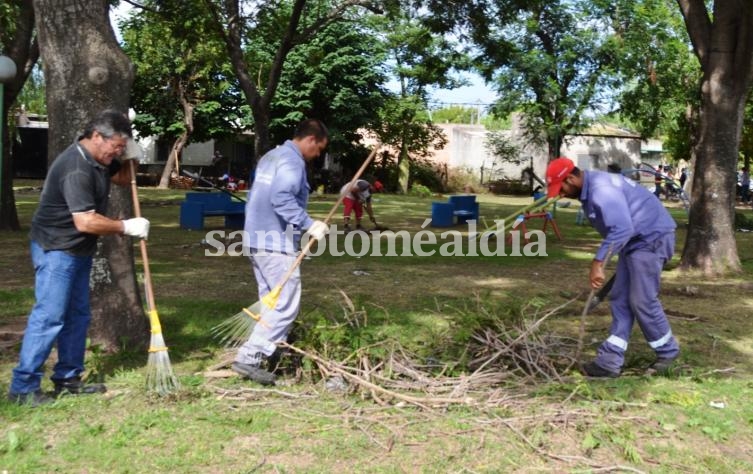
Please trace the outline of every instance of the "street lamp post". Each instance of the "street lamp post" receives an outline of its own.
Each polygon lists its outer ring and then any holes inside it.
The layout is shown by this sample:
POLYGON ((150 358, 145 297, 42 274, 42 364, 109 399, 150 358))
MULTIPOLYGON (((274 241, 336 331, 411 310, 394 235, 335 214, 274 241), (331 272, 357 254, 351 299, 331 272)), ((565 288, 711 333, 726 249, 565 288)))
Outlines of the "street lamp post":
POLYGON ((15 63, 12 59, 4 55, 0 55, 0 115, 0 142, 0 209, 2 209, 4 198, 3 175, 4 164, 3 155, 4 133, 3 127, 6 117, 4 106, 4 84, 12 79, 16 76, 17 70, 15 63))

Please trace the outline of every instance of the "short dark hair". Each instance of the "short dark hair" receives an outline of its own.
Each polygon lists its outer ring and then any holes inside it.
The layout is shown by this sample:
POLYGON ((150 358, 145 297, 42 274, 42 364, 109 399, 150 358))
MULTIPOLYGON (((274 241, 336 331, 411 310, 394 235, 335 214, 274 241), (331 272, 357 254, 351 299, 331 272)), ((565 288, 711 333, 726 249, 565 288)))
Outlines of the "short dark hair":
POLYGON ((115 135, 119 135, 130 138, 132 137, 131 123, 127 116, 123 113, 116 110, 109 109, 100 113, 87 123, 82 134, 81 138, 91 138, 95 131, 106 138, 110 138, 115 135))
POLYGON ((298 139, 310 136, 314 136, 318 142, 327 139, 328 139, 328 131, 325 125, 319 119, 307 119, 300 122, 297 126, 294 133, 294 138, 298 139))

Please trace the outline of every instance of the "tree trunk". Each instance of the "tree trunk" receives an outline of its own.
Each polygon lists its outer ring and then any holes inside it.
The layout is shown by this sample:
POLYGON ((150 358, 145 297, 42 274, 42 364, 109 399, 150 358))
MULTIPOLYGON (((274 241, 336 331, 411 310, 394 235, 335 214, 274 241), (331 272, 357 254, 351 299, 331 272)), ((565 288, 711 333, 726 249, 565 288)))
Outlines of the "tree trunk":
POLYGON ((171 148, 171 150, 162 173, 158 186, 159 189, 169 189, 169 180, 174 170, 177 170, 178 157, 183 149, 188 138, 186 131, 176 139, 176 140, 171 148))
POLYGON ((261 108, 253 109, 254 123, 254 131, 255 135, 254 150, 255 154, 254 161, 254 167, 256 161, 268 151, 272 148, 269 129, 269 125, 270 115, 268 111, 261 108))
POLYGON ((15 22, 15 34, 2 43, 4 54, 13 60, 16 65, 17 71, 16 77, 4 84, 2 106, 0 118, 2 122, 2 155, 2 174, 2 179, 0 183, 0 230, 20 230, 13 189, 13 158, 9 129, 8 112, 14 104, 16 99, 39 57, 39 48, 34 29, 34 10, 32 0, 16 0, 19 14, 15 22))
POLYGON ((753 6, 749 0, 715 0, 713 15, 708 14, 704 0, 678 0, 695 52, 699 59, 703 73, 701 88, 702 95, 698 142, 694 150, 696 160, 692 186, 693 190, 688 233, 681 261, 681 268, 698 270, 709 276, 740 270, 740 262, 736 248, 734 221, 735 190, 738 155, 745 101, 753 79, 753 6))
POLYGON ((401 142, 401 147, 399 152, 397 165, 398 169, 398 193, 407 194, 410 183, 410 160, 407 143, 408 138, 404 136, 401 142))
POLYGON ((2 124, 0 126, 2 132, 0 136, 1 143, 0 152, 1 167, 0 174, 3 178, 0 182, 0 230, 10 230, 15 231, 20 230, 20 226, 16 209, 15 200, 13 189, 13 167, 11 149, 11 140, 9 140, 8 113, 12 104, 8 99, 9 94, 5 93, 5 87, 3 84, 1 88, 3 93, 0 102, 2 106, 0 111, 2 124))
POLYGON ((695 152, 695 165, 692 183, 693 192, 689 218, 689 227, 682 258, 682 267, 697 269, 708 275, 722 274, 728 271, 738 271, 740 267, 735 238, 734 217, 738 132, 740 128, 736 119, 734 99, 718 98, 720 102, 712 105, 710 94, 704 93, 702 101, 701 124, 701 136, 695 152))
MULTIPOLYGON (((36 22, 46 83, 49 130, 49 163, 77 138, 86 122, 104 109, 115 109, 127 113, 129 96, 133 78, 133 69, 130 61, 120 49, 109 21, 109 2, 105 0, 34 0, 34 7, 37 14, 36 22)), ((95 258, 90 285, 92 289, 92 324, 90 335, 93 341, 107 350, 115 350, 124 345, 144 347, 148 340, 148 330, 135 277, 132 239, 119 236, 101 237, 95 258)), ((130 189, 113 186, 110 197, 108 215, 114 218, 124 218, 133 216, 130 189)))
POLYGON ((179 158, 181 153, 194 129, 194 124, 193 117, 194 107, 186 97, 186 92, 182 84, 179 83, 174 86, 178 91, 183 110, 184 122, 185 130, 174 143, 164 169, 159 183, 158 188, 163 189, 169 188, 169 179, 174 170, 179 177, 179 158))

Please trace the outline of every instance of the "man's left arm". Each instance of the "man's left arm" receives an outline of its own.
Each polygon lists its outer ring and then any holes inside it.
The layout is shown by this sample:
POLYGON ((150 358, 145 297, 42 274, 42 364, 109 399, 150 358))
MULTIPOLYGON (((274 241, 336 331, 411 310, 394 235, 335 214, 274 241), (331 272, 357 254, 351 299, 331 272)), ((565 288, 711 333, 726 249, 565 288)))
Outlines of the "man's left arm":
POLYGON ((375 219, 372 207, 371 199, 368 199, 366 202, 364 207, 372 223, 376 224, 376 220, 375 219))

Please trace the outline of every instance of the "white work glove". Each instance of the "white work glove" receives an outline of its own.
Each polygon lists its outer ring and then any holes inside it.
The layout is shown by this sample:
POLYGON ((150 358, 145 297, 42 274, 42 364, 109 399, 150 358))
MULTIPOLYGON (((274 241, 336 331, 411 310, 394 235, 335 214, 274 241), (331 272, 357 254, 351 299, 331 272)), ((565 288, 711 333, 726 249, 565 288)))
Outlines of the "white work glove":
POLYGON ((123 220, 124 231, 124 235, 127 235, 143 239, 147 239, 149 231, 150 223, 147 219, 140 217, 129 219, 123 220))
POLYGON ((132 138, 129 138, 126 144, 126 147, 122 156, 121 157, 122 161, 130 160, 134 160, 138 163, 144 155, 144 152, 140 145, 132 138))
POLYGON ((321 239, 329 232, 329 228, 327 224, 322 221, 316 220, 312 224, 307 231, 308 236, 317 241, 321 239))

